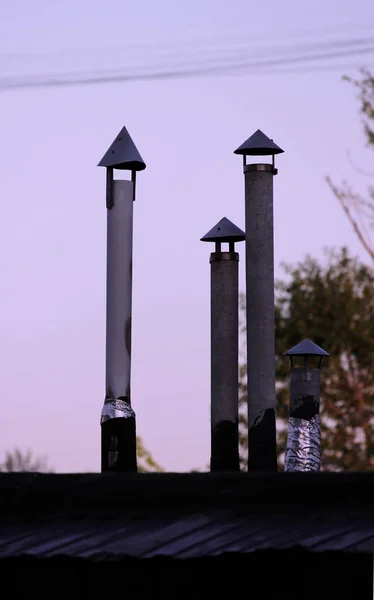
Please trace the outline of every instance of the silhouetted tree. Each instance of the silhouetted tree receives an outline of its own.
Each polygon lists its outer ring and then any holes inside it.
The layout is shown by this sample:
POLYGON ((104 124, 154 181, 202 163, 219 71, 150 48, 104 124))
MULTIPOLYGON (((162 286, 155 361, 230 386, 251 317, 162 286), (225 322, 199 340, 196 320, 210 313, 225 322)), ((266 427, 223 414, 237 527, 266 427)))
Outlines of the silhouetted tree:
POLYGON ((48 465, 48 458, 45 456, 34 456, 31 450, 23 451, 16 447, 13 451, 6 451, 4 460, 0 465, 0 472, 54 472, 48 465))

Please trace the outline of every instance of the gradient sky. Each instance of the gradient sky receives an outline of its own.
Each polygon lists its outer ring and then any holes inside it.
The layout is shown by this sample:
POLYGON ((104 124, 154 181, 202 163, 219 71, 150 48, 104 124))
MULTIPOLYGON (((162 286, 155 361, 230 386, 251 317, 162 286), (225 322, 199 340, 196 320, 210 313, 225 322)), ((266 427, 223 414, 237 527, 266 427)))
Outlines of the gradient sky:
MULTIPOLYGON (((232 151, 259 127, 286 151, 278 159, 279 174, 275 180, 275 275, 281 275, 280 262, 301 260, 307 251, 321 258, 324 245, 347 246, 365 261, 366 257, 339 206, 323 180, 329 172, 337 182, 347 177, 359 190, 367 182, 351 168, 346 155, 348 149, 358 165, 368 167, 355 90, 341 79, 344 71, 222 76, 162 81, 0 92, 0 194, 2 203, 0 241, 2 284, 0 323, 1 379, 0 455, 16 445, 48 456, 56 471, 84 471, 100 469, 100 413, 104 398, 105 336, 105 265, 106 239, 105 170, 95 167, 123 125, 127 126, 148 167, 139 174, 134 227, 133 354, 132 393, 138 431, 153 454, 168 471, 204 467, 209 461, 210 428, 209 421, 210 382, 209 363, 209 245, 198 240, 224 215, 244 229, 243 178, 241 160, 232 151)), ((350 25, 369 34, 368 25, 374 24, 374 3, 369 0, 315 0, 312 4, 289 0, 263 2, 211 0, 125 2, 121 0, 66 0, 62 2, 14 0, 1 6, 0 35, 0 69, 12 72, 15 53, 25 54, 24 72, 30 72, 27 54, 70 50, 70 68, 74 68, 74 50, 104 55, 109 60, 126 62, 128 44, 139 44, 139 54, 151 61, 151 46, 240 37, 274 46, 279 42, 313 31, 318 39, 327 41, 332 30, 348 32, 350 25)), ((244 290, 244 247, 239 248, 241 255, 241 286, 244 290)), ((357 65, 370 65, 371 56, 356 61, 357 65)), ((349 59, 338 59, 343 68, 349 59)))

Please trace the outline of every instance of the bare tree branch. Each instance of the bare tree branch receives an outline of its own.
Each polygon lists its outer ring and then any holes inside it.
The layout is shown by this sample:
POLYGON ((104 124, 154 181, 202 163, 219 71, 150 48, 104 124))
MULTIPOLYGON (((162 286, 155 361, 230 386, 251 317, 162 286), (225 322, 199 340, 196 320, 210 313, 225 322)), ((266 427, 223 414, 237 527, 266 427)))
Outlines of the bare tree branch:
POLYGON ((370 172, 363 169, 362 169, 356 165, 351 157, 350 149, 345 152, 349 163, 353 169, 354 170, 359 174, 370 178, 374 178, 374 172, 370 172))
MULTIPOLYGON (((353 216, 348 204, 346 195, 333 184, 330 177, 326 176, 326 180, 330 188, 338 200, 344 211, 355 232, 364 248, 368 253, 372 260, 374 260, 374 248, 367 239, 365 239, 362 229, 363 227, 360 228, 356 220, 353 216)), ((355 199, 351 197, 351 201, 355 199)))

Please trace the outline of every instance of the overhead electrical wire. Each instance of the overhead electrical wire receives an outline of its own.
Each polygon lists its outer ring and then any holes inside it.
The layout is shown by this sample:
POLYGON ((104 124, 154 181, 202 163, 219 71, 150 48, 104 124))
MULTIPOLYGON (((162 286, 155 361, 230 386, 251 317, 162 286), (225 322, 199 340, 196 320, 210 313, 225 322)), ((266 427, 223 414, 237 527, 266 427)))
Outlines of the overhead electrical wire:
MULTIPOLYGON (((190 65, 192 59, 194 67, 202 64, 221 64, 225 61, 239 60, 243 62, 256 56, 267 57, 274 55, 279 58, 281 56, 303 52, 309 52, 319 53, 324 50, 340 49, 344 50, 351 47, 361 47, 374 44, 374 36, 371 37, 323 41, 309 43, 293 44, 286 46, 272 46, 268 44, 264 47, 250 43, 242 44, 238 48, 238 44, 233 44, 227 48, 223 48, 217 45, 208 52, 201 50, 197 56, 191 56, 191 52, 196 53, 199 49, 190 45, 184 49, 182 60, 175 61, 180 54, 175 48, 171 48, 167 54, 162 56, 162 64, 149 64, 149 55, 152 59, 157 58, 158 47, 153 48, 150 54, 138 51, 133 58, 128 52, 128 48, 117 49, 115 56, 106 57, 103 53, 98 57, 92 55, 87 57, 96 64, 100 61, 110 59, 111 63, 126 56, 128 62, 135 63, 136 68, 159 69, 171 62, 173 66, 179 68, 190 65), (147 58, 145 65, 138 61, 147 58)), ((49 59, 54 57, 59 59, 54 69, 61 64, 62 55, 51 53, 47 54, 7 56, 0 55, 0 60, 6 61, 2 69, 4 71, 11 66, 15 59, 21 60, 21 66, 23 70, 28 59, 49 59)), ((74 56, 74 63, 77 64, 82 56, 78 51, 74 56)))
MULTIPOLYGON (((269 46, 269 39, 258 30, 256 35, 251 34, 250 39, 247 33, 237 33, 233 35, 222 34, 213 38, 207 37, 196 39, 190 35, 183 40, 179 35, 177 47, 174 42, 170 47, 170 42, 165 44, 164 40, 156 42, 144 40, 140 43, 131 41, 127 42, 125 46, 118 45, 92 48, 67 48, 42 52, 18 53, 14 52, 0 53, 0 59, 20 59, 49 58, 53 57, 60 58, 69 54, 73 54, 74 58, 80 53, 90 53, 92 58, 94 52, 101 55, 107 51, 117 54, 125 51, 129 52, 134 51, 138 54, 147 50, 153 53, 169 53, 173 56, 177 56, 182 52, 190 51, 200 53, 211 49, 216 53, 220 48, 225 50, 240 46, 250 47, 263 44, 269 46)), ((304 41, 309 37, 319 37, 315 41, 318 45, 331 44, 333 36, 340 35, 345 32, 345 28, 339 28, 324 26, 322 33, 312 29, 299 29, 295 31, 278 33, 271 36, 271 43, 283 40, 287 43, 294 42, 298 39, 304 41), (321 33, 327 41, 321 41, 321 33)), ((360 40, 364 30, 374 33, 374 24, 365 23, 358 26, 346 24, 350 35, 358 35, 360 40)))
MULTIPOLYGON (((43 73, 28 75, 4 76, 0 77, 0 91, 12 90, 17 89, 111 83, 128 81, 144 81, 230 74, 285 72, 283 67, 288 67, 306 65, 302 71, 288 69, 288 73, 312 71, 318 63, 330 61, 334 59, 344 57, 348 58, 374 54, 374 37, 352 38, 338 40, 322 41, 318 43, 291 45, 284 47, 253 48, 248 44, 246 51, 237 52, 232 56, 228 53, 221 55, 218 48, 214 55, 200 55, 192 60, 175 60, 175 55, 171 57, 171 62, 163 61, 159 63, 133 63, 129 66, 123 66, 116 69, 110 68, 62 72, 43 73)), ((325 65, 330 69, 335 68, 335 64, 325 65)), ((350 64, 346 68, 357 66, 350 64)))
MULTIPOLYGON (((271 56, 275 54, 278 57, 295 53, 295 51, 302 52, 312 52, 316 53, 325 49, 330 50, 335 48, 345 50, 344 49, 357 46, 362 47, 369 45, 374 45, 374 36, 366 38, 357 38, 346 40, 322 41, 317 43, 301 44, 297 46, 291 45, 287 47, 280 46, 263 48, 260 46, 254 47, 250 44, 243 45, 240 50, 233 46, 226 49, 222 55, 222 50, 217 46, 212 53, 205 55, 200 53, 197 57, 192 57, 195 66, 201 63, 208 64, 222 64, 223 61, 238 60, 244 61, 253 58, 255 54, 265 57, 271 56)), ((196 47, 187 47, 183 55, 184 60, 179 60, 177 64, 179 68, 190 64, 188 54, 191 50, 196 51, 196 47)), ((163 57, 162 67, 170 59, 175 66, 176 51, 171 49, 168 56, 163 57)), ((145 66, 148 70, 154 68, 160 68, 159 64, 146 63, 145 66)), ((51 55, 46 54, 37 57, 47 58, 51 55)), ((27 55, 21 57, 23 61, 27 58, 27 55)), ((155 55, 155 51, 151 53, 152 59, 155 55)), ((141 54, 137 54, 137 59, 141 58, 141 54)), ((80 57, 77 54, 75 61, 80 57)), ((142 67, 142 64, 138 64, 137 67, 142 67)), ((122 48, 123 53, 127 48, 122 48)))

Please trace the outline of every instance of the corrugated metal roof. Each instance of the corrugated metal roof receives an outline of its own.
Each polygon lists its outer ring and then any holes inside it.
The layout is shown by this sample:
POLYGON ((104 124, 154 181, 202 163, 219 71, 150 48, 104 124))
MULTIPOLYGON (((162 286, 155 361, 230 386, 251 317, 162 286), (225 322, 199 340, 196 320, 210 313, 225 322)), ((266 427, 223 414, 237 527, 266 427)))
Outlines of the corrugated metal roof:
POLYGON ((150 558, 165 556, 180 559, 211 557, 230 553, 243 554, 272 549, 277 550, 300 548, 313 552, 339 551, 346 553, 372 553, 374 548, 373 473, 346 477, 342 474, 312 477, 308 475, 282 474, 252 477, 247 475, 213 477, 201 475, 122 476, 108 477, 99 476, 0 475, 0 559, 29 556, 48 558, 59 556, 100 560, 118 559, 123 557, 150 558))
POLYGON ((299 547, 315 552, 331 550, 372 553, 374 548, 374 522, 336 519, 329 522, 311 518, 285 518, 280 515, 239 517, 229 513, 224 515, 193 515, 169 521, 152 519, 139 522, 128 520, 101 521, 83 520, 79 522, 60 520, 53 520, 38 524, 26 525, 14 524, 0 528, 0 558, 14 556, 35 556, 42 558, 57 556, 97 559, 120 558, 126 556, 145 558, 160 556, 170 556, 174 558, 193 558, 205 556, 215 556, 229 552, 244 553, 268 549, 285 549, 299 547))

